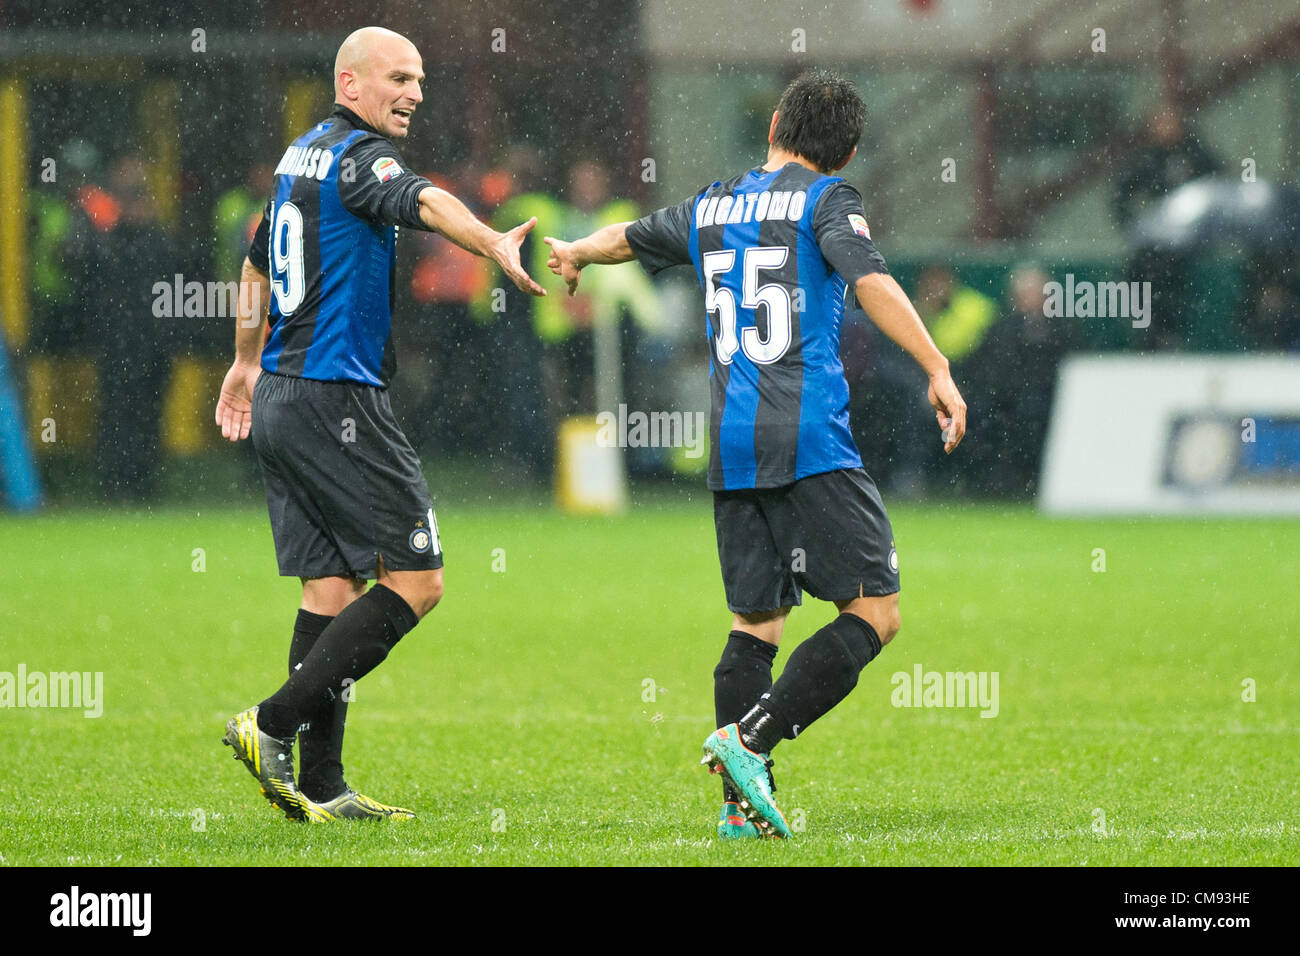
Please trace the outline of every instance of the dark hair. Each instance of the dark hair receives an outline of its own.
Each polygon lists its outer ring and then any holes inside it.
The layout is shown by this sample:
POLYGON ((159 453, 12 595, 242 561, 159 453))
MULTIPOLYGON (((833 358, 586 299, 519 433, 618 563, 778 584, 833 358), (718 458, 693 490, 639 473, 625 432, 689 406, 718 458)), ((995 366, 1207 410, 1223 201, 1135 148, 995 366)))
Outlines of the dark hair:
POLYGON ((810 70, 797 77, 785 90, 777 107, 779 115, 773 137, 774 145, 807 159, 823 172, 833 171, 846 161, 861 137, 865 120, 865 106, 853 84, 833 73, 823 70, 810 70))

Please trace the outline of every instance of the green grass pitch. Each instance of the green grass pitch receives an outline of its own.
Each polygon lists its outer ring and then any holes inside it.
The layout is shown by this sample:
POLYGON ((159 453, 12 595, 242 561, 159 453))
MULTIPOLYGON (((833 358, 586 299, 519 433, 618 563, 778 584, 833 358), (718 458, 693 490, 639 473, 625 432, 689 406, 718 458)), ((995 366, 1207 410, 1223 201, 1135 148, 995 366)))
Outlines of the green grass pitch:
MULTIPOLYGON (((296 826, 279 818, 219 740, 228 716, 268 694, 281 680, 298 593, 297 581, 278 578, 264 511, 56 512, 36 518, 0 518, 5 594, 0 600, 0 671, 103 671, 105 712, 96 720, 68 710, 0 709, 0 855, 5 865, 560 864, 1027 864, 1092 865, 1295 864, 1300 861, 1300 613, 1297 609, 1300 523, 1293 520, 1048 520, 1024 508, 897 506, 892 510, 903 574, 903 629, 840 708, 775 752, 779 803, 803 830, 791 842, 720 844, 714 837, 720 786, 698 764, 701 741, 712 728, 711 672, 728 628, 706 495, 642 503, 623 518, 575 519, 546 508, 437 503, 448 564, 444 601, 357 690, 345 753, 350 783, 378 799, 415 807, 421 817, 407 825, 296 826), (989 720, 974 709, 893 707, 891 674, 924 670, 998 672, 999 714, 989 720)), ((792 615, 781 655, 829 619, 831 606, 811 601, 792 615)))

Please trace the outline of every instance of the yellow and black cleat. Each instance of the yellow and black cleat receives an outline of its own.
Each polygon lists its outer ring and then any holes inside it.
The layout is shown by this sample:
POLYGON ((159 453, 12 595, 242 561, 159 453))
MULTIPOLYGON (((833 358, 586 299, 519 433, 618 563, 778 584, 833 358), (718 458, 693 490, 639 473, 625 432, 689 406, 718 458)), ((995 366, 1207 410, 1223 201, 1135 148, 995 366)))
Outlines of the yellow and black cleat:
POLYGON ((233 748, 235 758, 242 761, 261 786, 261 793, 270 803, 292 820, 303 821, 307 816, 302 804, 303 798, 297 789, 293 769, 292 742, 278 739, 262 732, 257 725, 257 705, 232 717, 227 724, 227 732, 221 742, 233 748))
POLYGON ((296 797, 307 820, 313 823, 325 823, 353 819, 404 821, 414 819, 416 815, 412 810, 386 805, 349 789, 329 801, 317 803, 299 792, 296 797))

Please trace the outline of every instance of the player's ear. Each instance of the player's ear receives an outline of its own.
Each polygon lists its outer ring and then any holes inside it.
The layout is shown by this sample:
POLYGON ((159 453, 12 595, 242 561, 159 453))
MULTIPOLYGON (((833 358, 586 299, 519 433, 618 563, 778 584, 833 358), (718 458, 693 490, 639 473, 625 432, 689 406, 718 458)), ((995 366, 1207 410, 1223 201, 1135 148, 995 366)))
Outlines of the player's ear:
POLYGON ((349 99, 354 99, 357 97, 356 84, 356 76, 354 72, 350 70, 344 70, 339 73, 338 80, 340 89, 349 99))
POLYGON ((838 171, 844 168, 853 159, 856 154, 858 147, 855 145, 845 160, 837 166, 833 171, 838 171))
POLYGON ((771 146, 774 140, 774 135, 778 120, 779 112, 773 111, 772 118, 770 123, 768 141, 771 146))

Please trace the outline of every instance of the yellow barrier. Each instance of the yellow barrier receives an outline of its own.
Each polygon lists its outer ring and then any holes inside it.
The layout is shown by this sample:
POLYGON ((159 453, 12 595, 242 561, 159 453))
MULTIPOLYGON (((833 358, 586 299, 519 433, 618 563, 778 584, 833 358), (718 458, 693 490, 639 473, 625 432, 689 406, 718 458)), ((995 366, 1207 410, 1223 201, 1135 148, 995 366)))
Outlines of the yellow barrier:
MULTIPOLYGON (((39 454, 87 451, 94 447, 97 427, 99 376, 95 361, 87 357, 37 355, 27 360, 28 421, 32 444, 39 454)), ((213 444, 219 434, 213 415, 220 386, 228 365, 224 360, 187 357, 176 358, 165 388, 161 416, 161 446, 167 454, 186 456, 200 453, 213 444)))
POLYGON ((159 219, 168 229, 177 227, 180 222, 180 169, 179 95, 177 83, 169 79, 151 81, 144 87, 137 105, 138 125, 150 159, 147 174, 149 187, 157 209, 159 219))
POLYGON ((601 430, 594 416, 568 418, 558 428, 555 485, 556 502, 564 511, 577 514, 609 514, 621 512, 626 508, 628 495, 622 448, 600 444, 599 436, 601 430))
POLYGON ((27 124, 27 89, 20 79, 8 78, 0 82, 0 196, 4 197, 0 204, 0 316, 3 320, 4 336, 12 348, 26 344, 28 336, 28 188, 31 172, 28 163, 27 124))
POLYGON ((27 409, 32 444, 37 453, 61 453, 93 449, 96 424, 98 385, 98 371, 94 361, 88 357, 38 356, 30 357, 27 362, 28 404, 27 409))
POLYGON ((197 454, 208 447, 219 433, 213 417, 220 386, 228 364, 222 360, 200 359, 185 357, 175 360, 165 396, 162 415, 162 447, 165 452, 181 456, 197 454))
POLYGON ((310 125, 323 116, 330 91, 322 81, 315 79, 297 79, 288 83, 283 114, 283 120, 285 125, 284 138, 286 145, 307 131, 310 125))

